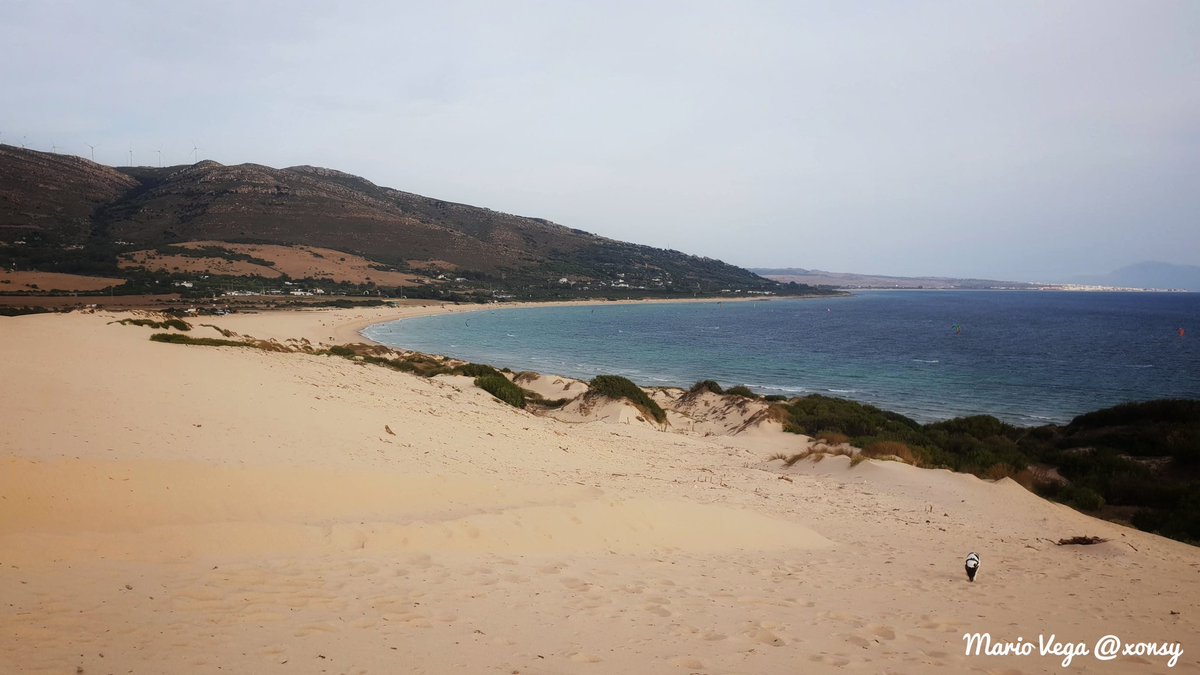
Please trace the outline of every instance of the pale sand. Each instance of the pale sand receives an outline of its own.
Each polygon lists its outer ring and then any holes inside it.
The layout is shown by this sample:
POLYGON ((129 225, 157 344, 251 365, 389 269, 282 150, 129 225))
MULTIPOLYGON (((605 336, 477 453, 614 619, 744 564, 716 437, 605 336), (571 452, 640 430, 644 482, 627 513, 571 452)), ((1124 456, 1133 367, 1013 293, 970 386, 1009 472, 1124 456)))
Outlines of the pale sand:
MULTIPOLYGON (((0 673, 489 673, 536 673, 1063 672, 1057 657, 964 657, 963 632, 990 631, 996 638, 1036 640, 1039 633, 1091 644, 1104 635, 1183 643, 1184 657, 1169 671, 1163 658, 1074 659, 1071 672, 1200 672, 1200 554, 1196 548, 1096 520, 1042 500, 1013 484, 871 460, 851 469, 841 456, 782 470, 771 453, 805 444, 764 424, 730 437, 754 413, 706 396, 668 432, 618 411, 612 423, 581 416, 562 422, 509 408, 460 377, 428 380, 333 357, 150 343, 151 329, 106 323, 117 316, 101 313, 0 318, 0 673), (1110 544, 1060 548, 1049 540, 1083 534, 1108 536, 1110 544), (967 584, 961 560, 974 549, 984 561, 977 583, 967 584)), ((363 324, 441 307, 236 315, 198 319, 263 339, 349 342, 363 324)))

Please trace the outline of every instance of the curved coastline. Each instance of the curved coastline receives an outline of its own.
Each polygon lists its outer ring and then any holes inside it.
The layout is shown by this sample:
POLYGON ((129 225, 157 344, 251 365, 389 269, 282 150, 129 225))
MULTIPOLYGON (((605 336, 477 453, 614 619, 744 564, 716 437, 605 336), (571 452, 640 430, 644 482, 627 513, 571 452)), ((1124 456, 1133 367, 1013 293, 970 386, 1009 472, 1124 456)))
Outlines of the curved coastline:
MULTIPOLYGON (((890 300, 867 294, 848 296, 849 303, 827 315, 824 307, 802 303, 750 306, 743 304, 727 319, 711 298, 687 303, 706 302, 705 308, 635 308, 650 301, 628 302, 589 318, 583 307, 602 307, 606 302, 515 303, 510 305, 428 306, 405 311, 377 312, 351 323, 353 339, 510 368, 585 380, 597 374, 620 374, 646 386, 687 387, 699 379, 714 378, 728 385, 744 384, 763 394, 814 393, 845 397, 929 422, 980 414, 993 415, 1020 426, 1067 422, 1073 417, 1107 405, 1161 398, 1198 398, 1194 383, 1161 368, 1195 362, 1192 352, 1129 345, 1132 333, 1146 330, 1121 324, 1113 340, 1097 338, 1120 306, 1107 306, 1095 325, 1051 318, 1091 308, 1071 295, 1042 300, 1017 291, 1010 298, 978 305, 975 300, 890 300), (1086 359, 1078 364, 1063 349, 1088 346, 1129 350, 1136 363, 1159 363, 1159 370, 1130 372, 1118 365, 1090 368, 1086 359), (481 318, 482 333, 454 331, 463 321, 436 315, 467 311, 486 312, 481 318), (1008 319, 1025 311, 1047 316, 1035 333, 1008 319), (1032 364, 1060 378, 1058 387, 1034 390, 1042 374, 1032 364), (973 365, 997 349, 1004 367, 973 365), (532 307, 547 310, 534 317, 495 311, 532 307), (381 326, 387 321, 434 316, 418 325, 381 326), (966 326, 963 338, 956 337, 946 315, 966 326), (744 322, 754 322, 756 336, 736 337, 727 331, 746 333, 744 322)), ((1167 316, 1156 309, 1147 316, 1167 316)))
POLYGON ((398 311, 394 308, 389 308, 389 313, 380 316, 356 317, 336 326, 335 338, 345 341, 348 336, 368 344, 380 344, 361 333, 368 327, 400 320, 455 313, 468 313, 485 311, 555 307, 576 307, 630 305, 676 304, 705 304, 731 302, 767 302, 781 300, 799 300, 827 298, 832 296, 775 296, 769 297, 703 298, 667 298, 624 300, 582 300, 488 304, 450 305, 443 303, 417 305, 398 311))

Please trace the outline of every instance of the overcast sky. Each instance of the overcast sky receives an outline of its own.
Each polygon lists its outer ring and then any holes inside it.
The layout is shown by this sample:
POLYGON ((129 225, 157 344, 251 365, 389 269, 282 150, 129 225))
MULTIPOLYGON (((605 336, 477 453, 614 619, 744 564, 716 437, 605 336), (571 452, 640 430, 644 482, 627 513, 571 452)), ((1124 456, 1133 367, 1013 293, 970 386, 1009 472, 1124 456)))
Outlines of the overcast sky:
POLYGON ((716 257, 744 266, 790 266, 873 273, 1051 280, 1151 260, 1200 265, 1200 2, 959 2, 300 2, 175 2, 0 0, 0 142, 81 155, 112 165, 142 164, 192 163, 193 153, 224 163, 315 164, 354 173, 381 185, 557 222, 606 236, 716 257))

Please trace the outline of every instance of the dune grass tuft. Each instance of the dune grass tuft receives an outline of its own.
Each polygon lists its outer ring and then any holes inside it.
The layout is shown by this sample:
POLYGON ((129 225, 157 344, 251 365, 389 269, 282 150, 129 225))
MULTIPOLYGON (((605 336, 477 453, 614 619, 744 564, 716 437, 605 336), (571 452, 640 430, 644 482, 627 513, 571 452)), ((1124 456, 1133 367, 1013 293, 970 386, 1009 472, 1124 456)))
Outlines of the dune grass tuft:
POLYGON ((829 445, 840 445, 850 443, 850 438, 845 434, 834 431, 824 430, 817 433, 815 439, 829 445))
POLYGON ((912 449, 906 444, 898 441, 877 441, 869 444, 861 450, 860 454, 870 458, 895 458, 907 464, 915 464, 916 462, 912 449))

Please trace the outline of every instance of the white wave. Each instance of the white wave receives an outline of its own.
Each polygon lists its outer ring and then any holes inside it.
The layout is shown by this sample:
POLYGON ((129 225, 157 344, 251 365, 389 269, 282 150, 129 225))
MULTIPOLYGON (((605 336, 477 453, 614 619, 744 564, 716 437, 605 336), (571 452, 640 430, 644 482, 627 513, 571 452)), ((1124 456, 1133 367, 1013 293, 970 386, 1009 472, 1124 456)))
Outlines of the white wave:
POLYGON ((794 393, 802 393, 808 391, 808 389, 801 387, 789 387, 778 385, 771 385, 748 383, 745 386, 755 389, 774 391, 778 391, 794 393))

